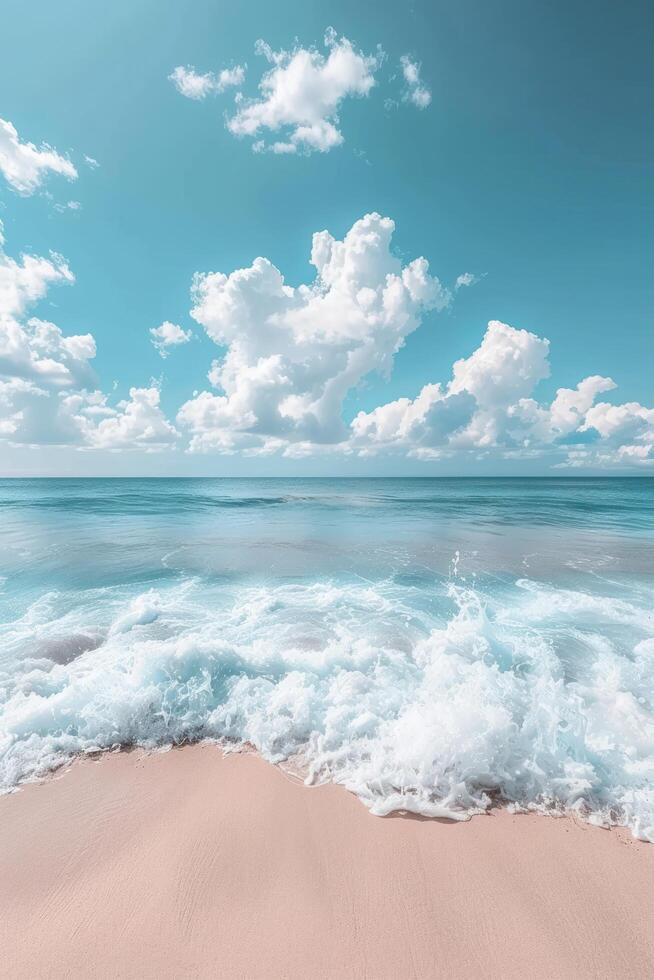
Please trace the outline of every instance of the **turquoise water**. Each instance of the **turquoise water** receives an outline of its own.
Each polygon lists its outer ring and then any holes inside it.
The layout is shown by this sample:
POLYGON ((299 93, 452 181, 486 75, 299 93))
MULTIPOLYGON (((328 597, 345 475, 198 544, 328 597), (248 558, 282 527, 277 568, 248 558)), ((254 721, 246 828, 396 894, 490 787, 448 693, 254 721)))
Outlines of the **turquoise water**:
POLYGON ((595 823, 626 823, 637 836, 654 839, 654 481, 646 479, 128 480, 0 480, 0 785, 7 790, 56 766, 74 754, 128 744, 166 745, 200 737, 252 743, 271 761, 301 764, 309 781, 330 779, 347 785, 375 814, 400 809, 461 819, 498 802, 539 809, 575 809, 595 823))

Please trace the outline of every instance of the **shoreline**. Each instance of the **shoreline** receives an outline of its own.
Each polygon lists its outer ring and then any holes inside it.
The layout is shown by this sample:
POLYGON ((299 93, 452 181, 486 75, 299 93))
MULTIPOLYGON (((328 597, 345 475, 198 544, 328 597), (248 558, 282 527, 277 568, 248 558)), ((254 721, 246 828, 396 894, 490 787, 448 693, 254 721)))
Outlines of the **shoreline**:
POLYGON ((0 940, 6 974, 14 980, 47 978, 200 978, 316 980, 459 977, 638 978, 654 974, 654 848, 618 828, 607 831, 567 818, 496 811, 456 824, 399 814, 377 818, 341 786, 307 787, 253 753, 223 753, 216 745, 199 744, 151 754, 136 750, 76 761, 64 771, 0 799, 0 940))

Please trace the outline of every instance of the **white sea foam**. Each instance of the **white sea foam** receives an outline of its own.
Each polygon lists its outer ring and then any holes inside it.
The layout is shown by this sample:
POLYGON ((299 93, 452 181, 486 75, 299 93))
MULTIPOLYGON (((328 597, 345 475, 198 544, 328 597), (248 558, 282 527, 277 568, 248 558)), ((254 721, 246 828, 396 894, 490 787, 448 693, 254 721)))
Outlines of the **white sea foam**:
POLYGON ((205 737, 252 743, 273 763, 301 754, 309 781, 329 779, 346 785, 377 815, 399 809, 462 820, 498 801, 532 808, 575 809, 598 824, 623 823, 641 838, 654 841, 654 624, 649 606, 521 580, 513 587, 484 594, 456 578, 442 586, 437 602, 407 585, 323 582, 227 589, 192 580, 135 595, 111 588, 68 596, 51 592, 34 603, 21 618, 2 628, 0 671, 0 782, 5 791, 56 766, 75 753, 134 743, 151 746, 205 737), (91 637, 96 646, 70 658, 51 656, 67 638, 91 637))
POLYGON ((159 615, 159 595, 152 590, 147 593, 139 596, 131 602, 125 614, 119 617, 113 622, 109 631, 110 635, 129 632, 134 626, 148 625, 156 621, 159 615))

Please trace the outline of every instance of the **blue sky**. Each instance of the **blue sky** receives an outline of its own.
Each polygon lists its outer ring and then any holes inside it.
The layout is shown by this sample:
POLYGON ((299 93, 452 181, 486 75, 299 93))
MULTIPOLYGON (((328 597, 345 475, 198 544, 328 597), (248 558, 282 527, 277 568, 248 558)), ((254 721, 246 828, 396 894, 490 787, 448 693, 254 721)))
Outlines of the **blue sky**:
MULTIPOLYGON (((55 322, 65 336, 93 334, 97 356, 59 376, 31 375, 0 360, 6 395, 0 402, 0 473, 17 474, 539 473, 646 472, 654 459, 652 287, 653 181, 651 10, 646 4, 476 2, 426 3, 277 3, 77 2, 37 3, 5 5, 0 70, 0 118, 12 124, 21 143, 48 144, 76 167, 77 179, 46 170, 28 193, 0 175, 0 209, 7 257, 63 255, 76 283, 51 283, 40 300, 8 313, 24 329, 31 316, 55 322), (370 370, 355 376, 336 410, 325 402, 326 375, 312 388, 305 378, 337 353, 338 341, 328 348, 310 306, 312 342, 293 325, 278 351, 270 347, 266 307, 251 337, 237 318, 226 327, 217 312, 218 284, 213 280, 202 323, 190 317, 193 274, 232 273, 264 255, 291 286, 311 285, 317 272, 309 263, 313 233, 326 229, 339 242, 363 215, 375 212, 395 222, 390 249, 403 268, 424 255, 450 300, 406 298, 408 323, 385 323, 393 336, 378 344, 380 317, 369 319, 370 370), (253 144, 292 138, 293 126, 236 136, 225 122, 262 99, 258 82, 275 66, 254 50, 259 37, 290 60, 315 46, 322 65, 345 36, 355 57, 368 58, 369 92, 346 94, 337 105, 339 144, 326 148, 300 142, 296 153, 253 152, 253 144), (177 65, 205 73, 245 66, 244 83, 200 99, 185 98, 168 77, 177 65), (168 320, 193 336, 161 358, 148 331, 168 320), (399 60, 407 56, 432 102, 415 106, 399 60), (133 387, 158 393, 143 411, 117 407, 133 387), (276 357, 274 382, 249 376, 262 358, 276 357), (233 367, 225 390, 225 372, 211 384, 206 372, 227 353, 233 367), (50 424, 54 412, 70 397, 77 399, 61 426, 50 424), (98 390, 106 400, 79 408, 79 393, 98 390), (275 383, 279 396, 263 405, 262 385, 275 383), (577 384, 587 377, 614 381, 591 385, 580 395, 577 384), (462 273, 475 275, 474 285, 453 288, 462 273), (489 320, 511 326, 515 333, 494 329, 485 334, 489 320), (329 48, 322 40, 329 25, 337 32, 329 48), (451 366, 467 358, 456 379, 451 366)), ((380 288, 387 273, 384 246, 379 247, 380 288)), ((353 319, 348 351, 361 342, 353 319)))

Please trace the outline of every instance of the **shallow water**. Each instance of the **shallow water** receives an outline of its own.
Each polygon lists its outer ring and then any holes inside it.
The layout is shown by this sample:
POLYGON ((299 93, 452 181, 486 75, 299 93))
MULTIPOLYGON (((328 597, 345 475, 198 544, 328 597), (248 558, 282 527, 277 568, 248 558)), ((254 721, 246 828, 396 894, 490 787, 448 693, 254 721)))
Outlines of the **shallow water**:
POLYGON ((529 807, 575 808, 595 822, 626 823, 637 836, 654 840, 654 481, 644 479, 139 480, 0 480, 0 784, 6 790, 59 764, 73 753, 136 743, 156 745, 206 737, 252 742, 269 760, 282 761, 300 753, 310 778, 339 780, 377 814, 400 808, 435 816, 464 817, 499 800, 529 807))

